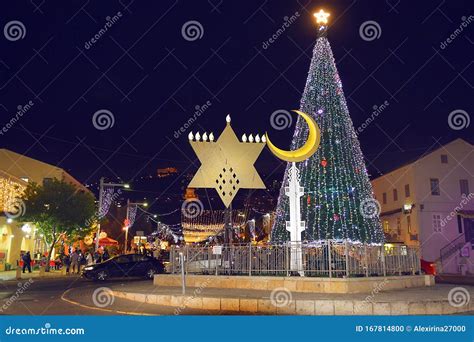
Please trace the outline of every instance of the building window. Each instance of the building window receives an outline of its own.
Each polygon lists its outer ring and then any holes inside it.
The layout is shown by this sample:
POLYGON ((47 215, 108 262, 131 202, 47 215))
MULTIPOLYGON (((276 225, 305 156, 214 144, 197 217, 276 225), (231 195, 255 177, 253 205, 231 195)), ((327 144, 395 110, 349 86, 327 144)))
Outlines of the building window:
POLYGON ((469 194, 469 187, 468 180, 466 179, 460 179, 459 184, 460 182, 460 189, 461 195, 465 195, 468 196, 469 194))
POLYGON ((389 222, 390 221, 383 221, 383 226, 384 232, 388 233, 390 231, 389 222))
POLYGON ((444 164, 448 164, 448 156, 446 154, 442 154, 441 157, 441 163, 444 164))
POLYGON ((407 225, 408 233, 411 234, 412 234, 411 220, 411 216, 409 214, 407 217, 406 215, 407 225))
POLYGON ((397 222, 396 220, 397 224, 396 222, 397 226, 397 234, 400 235, 401 235, 401 221, 400 217, 397 217, 397 222))
POLYGON ((434 195, 439 196, 440 194, 439 183, 439 179, 436 179, 432 178, 431 180, 430 178, 431 195, 434 195))
POLYGON ((387 204, 387 194, 385 193, 384 192, 382 196, 383 198, 383 204, 387 204))
POLYGON ((393 189, 393 199, 394 201, 398 201, 398 194, 397 189, 393 189))
POLYGON ((433 219, 432 223, 434 232, 441 232, 442 230, 441 220, 441 215, 439 214, 433 214, 433 219))
POLYGON ((406 184, 405 187, 405 197, 410 197, 410 188, 409 184, 406 184))
POLYGON ((459 215, 457 215, 457 219, 458 231, 459 234, 462 234, 463 232, 462 217, 459 215))

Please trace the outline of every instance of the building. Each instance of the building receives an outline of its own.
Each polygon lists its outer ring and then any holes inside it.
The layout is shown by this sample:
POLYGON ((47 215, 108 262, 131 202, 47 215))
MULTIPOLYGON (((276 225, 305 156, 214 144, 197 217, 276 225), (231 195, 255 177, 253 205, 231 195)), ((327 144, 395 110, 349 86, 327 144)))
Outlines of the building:
POLYGON ((400 244, 419 247, 422 259, 431 262, 436 262, 438 266, 438 272, 451 273, 468 272, 474 274, 474 255, 472 251, 474 243, 474 146, 462 139, 457 139, 452 142, 422 156, 415 161, 400 167, 372 181, 375 196, 381 207, 380 217, 383 225, 387 243, 400 244))
POLYGON ((174 174, 177 174, 178 172, 177 168, 173 167, 169 167, 165 168, 161 168, 157 169, 157 174, 158 178, 161 178, 170 176, 174 174))
POLYGON ((89 192, 89 190, 64 170, 55 166, 33 159, 6 149, 0 149, 0 259, 0 270, 4 270, 8 263, 14 268, 22 251, 29 251, 33 255, 46 251, 47 247, 43 238, 39 233, 33 224, 26 223, 20 223, 15 220, 15 215, 21 215, 24 210, 27 210, 17 198, 21 195, 29 182, 34 182, 40 184, 56 179, 68 182, 74 185, 81 190, 89 192), (15 212, 13 216, 5 214, 15 212))

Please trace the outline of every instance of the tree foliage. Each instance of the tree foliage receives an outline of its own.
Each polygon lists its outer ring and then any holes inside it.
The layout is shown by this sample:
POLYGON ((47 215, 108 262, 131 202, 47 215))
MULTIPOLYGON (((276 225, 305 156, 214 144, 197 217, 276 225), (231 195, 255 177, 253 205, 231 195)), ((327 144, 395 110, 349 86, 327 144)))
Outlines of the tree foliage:
POLYGON ((50 246, 49 259, 54 246, 62 236, 72 241, 83 237, 90 232, 91 228, 88 224, 89 220, 93 215, 95 211, 95 199, 93 195, 80 189, 69 183, 55 179, 41 185, 34 183, 29 183, 21 199, 25 205, 25 213, 20 219, 25 222, 32 222, 44 236, 46 241, 50 246))

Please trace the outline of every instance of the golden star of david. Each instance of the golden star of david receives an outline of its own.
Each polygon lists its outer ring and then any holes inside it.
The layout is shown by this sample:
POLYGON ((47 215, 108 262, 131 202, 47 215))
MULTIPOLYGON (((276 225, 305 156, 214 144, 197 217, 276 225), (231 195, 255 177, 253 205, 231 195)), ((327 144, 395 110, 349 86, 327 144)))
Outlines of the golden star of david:
POLYGON ((265 145, 264 139, 262 143, 258 137, 253 142, 253 137, 247 142, 240 142, 230 124, 230 117, 227 115, 227 124, 217 141, 214 142, 212 132, 208 139, 207 132, 201 137, 198 132, 195 137, 191 132, 189 138, 192 147, 201 163, 200 167, 189 184, 189 188, 214 188, 218 193, 225 206, 228 207, 235 196, 239 189, 265 189, 265 186, 254 166, 254 164, 265 145))

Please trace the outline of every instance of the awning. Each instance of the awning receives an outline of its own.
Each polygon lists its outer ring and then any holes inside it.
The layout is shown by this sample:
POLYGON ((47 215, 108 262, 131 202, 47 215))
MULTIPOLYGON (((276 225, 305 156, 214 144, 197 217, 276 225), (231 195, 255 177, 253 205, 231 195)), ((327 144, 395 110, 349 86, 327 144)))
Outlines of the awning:
POLYGON ((107 237, 99 239, 99 246, 113 246, 118 245, 118 241, 115 240, 107 237))

